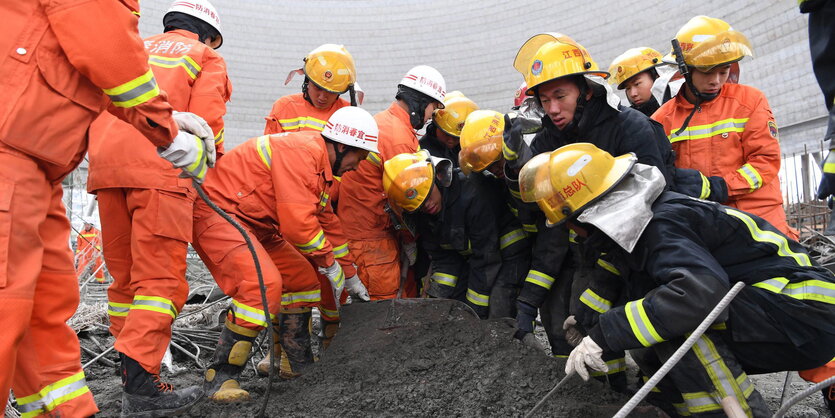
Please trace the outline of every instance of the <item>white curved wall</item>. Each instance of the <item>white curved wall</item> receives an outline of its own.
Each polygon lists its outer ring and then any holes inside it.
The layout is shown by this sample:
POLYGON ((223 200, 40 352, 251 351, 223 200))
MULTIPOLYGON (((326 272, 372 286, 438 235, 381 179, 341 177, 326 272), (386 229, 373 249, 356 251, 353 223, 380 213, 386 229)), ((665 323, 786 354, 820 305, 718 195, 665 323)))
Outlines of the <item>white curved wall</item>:
MULTIPOLYGON (((434 65, 446 78, 448 90, 461 90, 482 107, 506 112, 512 102, 514 91, 523 78, 511 66, 518 47, 533 34, 548 31, 564 32, 585 46, 602 68, 626 49, 637 46, 651 46, 666 53, 676 30, 697 13, 723 18, 751 39, 756 57, 742 62, 742 81, 765 91, 781 128, 781 142, 785 153, 802 149, 803 144, 817 144, 823 133, 824 102, 811 70, 805 15, 800 14, 794 1, 743 1, 623 0, 616 2, 518 0, 510 2, 472 0, 446 1, 365 0, 315 1, 213 0, 223 22, 225 41, 219 52, 226 58, 234 90, 226 121, 229 147, 263 132, 263 119, 276 98, 300 90, 301 79, 297 77, 288 87, 282 84, 289 70, 300 67, 304 54, 322 43, 343 43, 355 58, 359 74, 358 79, 366 93, 365 108, 373 113, 383 109, 393 100, 396 85, 402 75, 415 64, 434 65)), ((142 0, 141 29, 144 37, 162 31, 162 16, 170 1, 162 0, 142 0)))

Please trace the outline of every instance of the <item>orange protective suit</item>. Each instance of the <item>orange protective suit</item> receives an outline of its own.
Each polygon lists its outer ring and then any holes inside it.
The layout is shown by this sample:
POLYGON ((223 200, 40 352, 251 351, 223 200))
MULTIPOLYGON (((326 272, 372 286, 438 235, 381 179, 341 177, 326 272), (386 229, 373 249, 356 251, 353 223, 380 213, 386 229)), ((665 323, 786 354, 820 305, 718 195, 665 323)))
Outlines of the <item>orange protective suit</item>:
POLYGON ((788 236, 797 239, 797 233, 787 225, 778 175, 781 159, 777 126, 767 100, 761 91, 746 85, 726 83, 716 98, 701 105, 701 111, 696 111, 682 135, 674 135, 695 107, 684 96, 684 89, 672 100, 665 103, 652 117, 662 124, 676 154, 676 167, 697 169, 705 176, 720 176, 727 182, 729 199, 725 204, 762 217, 788 236))
POLYGON ((303 93, 297 93, 281 97, 275 101, 271 110, 270 115, 265 118, 266 122, 264 133, 265 135, 285 132, 290 132, 311 130, 321 132, 327 124, 327 121, 334 112, 342 107, 349 106, 349 102, 341 98, 337 98, 333 105, 328 109, 318 109, 303 98, 303 93))
MULTIPOLYGON (((264 252, 261 268, 275 275, 270 289, 270 311, 278 312, 281 286, 275 287, 287 277, 292 283, 285 288, 295 294, 312 291, 313 285, 308 264, 298 265, 292 270, 281 270, 282 265, 298 264, 298 259, 283 247, 282 241, 288 242, 317 265, 325 268, 338 260, 348 278, 356 273, 350 256, 345 249, 345 236, 330 206, 328 190, 333 181, 330 163, 324 140, 319 132, 296 132, 253 138, 229 152, 208 174, 204 187, 211 199, 223 209, 238 219, 254 238, 256 248, 264 252)), ((219 284, 233 298, 235 306, 242 305, 250 311, 262 309, 256 286, 254 295, 242 294, 240 282, 256 280, 252 259, 242 258, 240 254, 249 256, 240 237, 235 241, 231 235, 236 231, 198 201, 195 210, 195 247, 219 284)), ((265 326, 262 315, 260 322, 251 320, 233 307, 229 319, 247 328, 258 329, 265 326)), ((328 283, 321 297, 333 292, 328 283)))
POLYGON ((79 297, 72 252, 68 245, 70 227, 61 199, 63 177, 77 166, 86 151, 89 125, 110 104, 110 110, 136 126, 157 146, 168 146, 177 132, 170 106, 160 91, 150 70, 137 28, 137 3, 105 0, 0 1, 0 13, 5 21, 0 30, 0 88, 4 96, 0 104, 0 315, 5 321, 3 336, 0 340, 0 405, 5 405, 10 386, 14 391, 19 410, 27 416, 46 414, 66 416, 90 416, 98 411, 81 369, 79 344, 74 332, 66 323, 76 310, 79 297))
MULTIPOLYGON (((274 103, 269 116, 265 118, 266 122, 264 134, 273 134, 285 132, 310 131, 322 132, 330 116, 337 110, 350 104, 346 100, 338 98, 330 108, 322 110, 317 108, 304 99, 303 93, 298 93, 281 97, 274 103)), ((339 313, 332 294, 326 293, 320 301, 319 306, 320 312, 327 321, 339 321, 339 313)), ((286 295, 306 292, 308 278, 299 279, 284 277, 284 291, 283 302, 292 298, 286 295)), ((334 175, 334 181, 329 189, 330 201, 337 202, 340 183, 339 178, 334 175)), ((348 246, 336 250, 335 254, 347 254, 348 246)), ((319 281, 326 283, 328 278, 316 272, 319 281)), ((317 305, 311 304, 297 305, 294 307, 312 307, 317 305)), ((343 303, 347 297, 347 293, 341 297, 343 303)), ((290 309, 290 306, 282 306, 286 309, 290 309)), ((355 270, 352 264, 349 269, 355 270)))
POLYGON ((102 268, 102 260, 101 255, 102 249, 100 231, 91 224, 85 224, 85 226, 80 232, 77 237, 76 248, 76 273, 79 278, 90 268, 90 272, 94 274, 97 282, 102 283, 105 281, 104 272, 102 268))
POLYGON ((415 132, 411 127, 409 114, 396 101, 385 110, 374 116, 379 128, 379 154, 369 153, 368 158, 360 163, 357 170, 342 176, 342 180, 338 210, 341 217, 351 222, 344 222, 343 229, 350 238, 349 247, 358 267, 359 277, 367 289, 372 300, 391 299, 396 298, 400 283, 399 240, 393 229, 391 221, 384 208, 385 198, 382 183, 383 172, 381 164, 398 154, 416 152, 419 146, 415 132))
MULTIPOLYGON (((88 191, 97 194, 105 244, 104 259, 114 280, 108 291, 108 311, 117 350, 140 363, 146 371, 157 375, 170 338, 172 322, 186 301, 189 286, 185 278, 187 247, 192 238, 192 214, 195 195, 189 178, 180 178, 180 171, 158 156, 155 150, 134 127, 109 114, 102 114, 90 128, 88 191)), ((199 41, 197 34, 183 30, 175 30, 146 38, 144 42, 154 76, 175 110, 195 113, 207 121, 215 136, 218 157, 223 153, 225 103, 230 99, 231 91, 224 60, 215 50, 199 41)))

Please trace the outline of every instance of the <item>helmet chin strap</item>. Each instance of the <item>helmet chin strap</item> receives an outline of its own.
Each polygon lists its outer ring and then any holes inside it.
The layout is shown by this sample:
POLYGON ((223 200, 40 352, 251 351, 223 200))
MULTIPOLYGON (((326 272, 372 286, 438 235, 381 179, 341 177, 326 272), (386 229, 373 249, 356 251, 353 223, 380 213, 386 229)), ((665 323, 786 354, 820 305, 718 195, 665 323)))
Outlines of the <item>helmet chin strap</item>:
POLYGON ((351 149, 351 147, 345 146, 345 150, 340 152, 339 149, 339 143, 333 141, 326 138, 324 139, 333 146, 334 153, 336 157, 332 165, 332 175, 338 175, 338 171, 341 166, 342 161, 344 157, 351 149))
POLYGON ((308 77, 306 75, 302 85, 302 87, 303 97, 306 101, 312 105, 314 105, 313 104, 308 92, 308 86, 310 81, 308 77))
POLYGON ((351 106, 357 106, 356 92, 355 91, 354 86, 353 84, 349 86, 349 93, 351 106))
POLYGON ((693 110, 684 121, 682 126, 675 132, 675 135, 680 135, 687 127, 694 114, 700 110, 700 105, 706 101, 712 100, 718 96, 718 93, 708 94, 701 93, 694 85, 692 79, 692 72, 685 62, 683 52, 678 39, 671 39, 672 48, 676 58, 676 63, 680 73, 684 76, 687 87, 696 99, 693 110))

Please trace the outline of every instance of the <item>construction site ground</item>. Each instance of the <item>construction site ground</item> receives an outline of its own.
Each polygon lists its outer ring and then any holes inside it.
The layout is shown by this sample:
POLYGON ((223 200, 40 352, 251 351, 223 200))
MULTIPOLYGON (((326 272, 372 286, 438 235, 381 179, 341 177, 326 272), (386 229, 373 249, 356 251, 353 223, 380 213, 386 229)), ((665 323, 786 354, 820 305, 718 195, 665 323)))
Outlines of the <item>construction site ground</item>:
MULTIPOLYGON (((523 417, 564 375, 564 361, 550 357, 547 352, 528 347, 513 338, 515 320, 478 320, 464 304, 446 300, 398 300, 348 305, 343 308, 343 325, 330 347, 302 377, 291 381, 276 380, 273 384, 267 409, 267 416, 311 417, 332 416, 362 417, 375 416, 449 416, 472 417, 490 416, 523 417)), ((628 400, 628 396, 610 391, 605 384, 595 381, 584 382, 576 375, 552 397, 536 415, 558 417, 611 417, 628 400)), ((257 350, 241 379, 242 386, 252 394, 252 402, 235 405, 218 405, 205 401, 193 408, 186 416, 205 417, 240 417, 255 416, 263 400, 268 378, 256 376, 253 365, 262 357, 264 350, 257 350)), ((114 367, 97 362, 86 369, 87 380, 104 417, 118 416, 121 408, 121 384, 114 367)), ((163 378, 179 387, 202 383, 202 366, 208 363, 211 352, 205 349, 199 356, 200 364, 175 349, 174 354, 174 374, 164 367, 163 378)), ((751 377, 774 411, 779 407, 785 372, 751 377)), ((790 411, 789 417, 828 417, 819 394, 814 394, 790 411)), ((112 346, 112 338, 102 332, 88 331, 81 334, 82 344, 93 352, 101 352, 100 346, 112 346), (95 342, 88 335, 96 335, 95 342)), ((665 416, 661 411, 643 403, 631 416, 642 417, 665 416)), ((809 384, 794 376, 790 393, 797 393, 809 384)), ((637 367, 629 361, 630 384, 637 382, 637 367)), ((111 351, 105 358, 115 362, 117 355, 111 351)), ((548 347, 540 329, 537 336, 548 347)), ((82 361, 89 361, 92 356, 85 353, 82 361)), ((205 332, 216 335, 217 329, 205 332)))

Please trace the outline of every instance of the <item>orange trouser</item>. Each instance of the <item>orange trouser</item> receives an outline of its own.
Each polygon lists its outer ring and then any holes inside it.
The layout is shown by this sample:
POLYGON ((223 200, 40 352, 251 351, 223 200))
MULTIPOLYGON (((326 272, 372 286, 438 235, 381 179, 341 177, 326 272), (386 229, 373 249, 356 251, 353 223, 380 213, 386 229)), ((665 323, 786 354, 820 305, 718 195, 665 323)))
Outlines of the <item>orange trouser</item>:
POLYGON ((822 366, 812 369, 800 371, 799 372, 800 377, 810 382, 817 383, 821 382, 831 377, 835 376, 835 358, 833 360, 822 366))
POLYGON ((355 260, 360 279, 368 291, 371 300, 395 299, 399 289, 401 272, 399 254, 399 241, 394 238, 385 238, 370 240, 349 240, 349 249, 355 260))
POLYGON ((110 188, 97 191, 101 223, 104 259, 114 280, 108 289, 108 312, 111 323, 110 331, 116 338, 115 348, 141 364, 147 372, 159 374, 161 362, 171 338, 171 325, 186 301, 188 294, 188 284, 185 278, 187 246, 191 238, 191 223, 194 193, 177 193, 152 189, 110 188))
POLYGON ((277 236, 271 240, 263 243, 275 266, 281 274, 282 280, 281 309, 311 308, 317 306, 320 302, 320 286, 316 270, 300 252, 292 245, 277 236))
POLYGON ((62 190, 60 182, 50 183, 36 161, 0 144, 0 316, 3 320, 3 330, 0 339, 0 405, 5 407, 10 386, 14 392, 20 412, 35 415, 53 411, 58 415, 70 417, 93 415, 98 410, 85 380, 81 365, 79 342, 75 333, 65 322, 76 312, 79 300, 78 282, 74 269, 72 252, 69 246, 70 226, 61 200, 62 190))
POLYGON ((104 271, 102 267, 102 260, 97 251, 89 247, 77 255, 76 275, 80 278, 89 268, 89 272, 94 274, 94 276, 97 282, 102 283, 105 281, 104 275, 104 271))
MULTIPOLYGON (((255 264, 245 241, 237 229, 216 213, 199 198, 194 204, 194 238, 193 245, 221 289, 232 298, 232 304, 227 317, 231 322, 246 328, 258 331, 267 326, 255 264)), ((281 305, 282 277, 263 245, 258 241, 247 224, 238 220, 247 232, 256 252, 266 289, 266 295, 271 319, 278 313, 281 305)))

